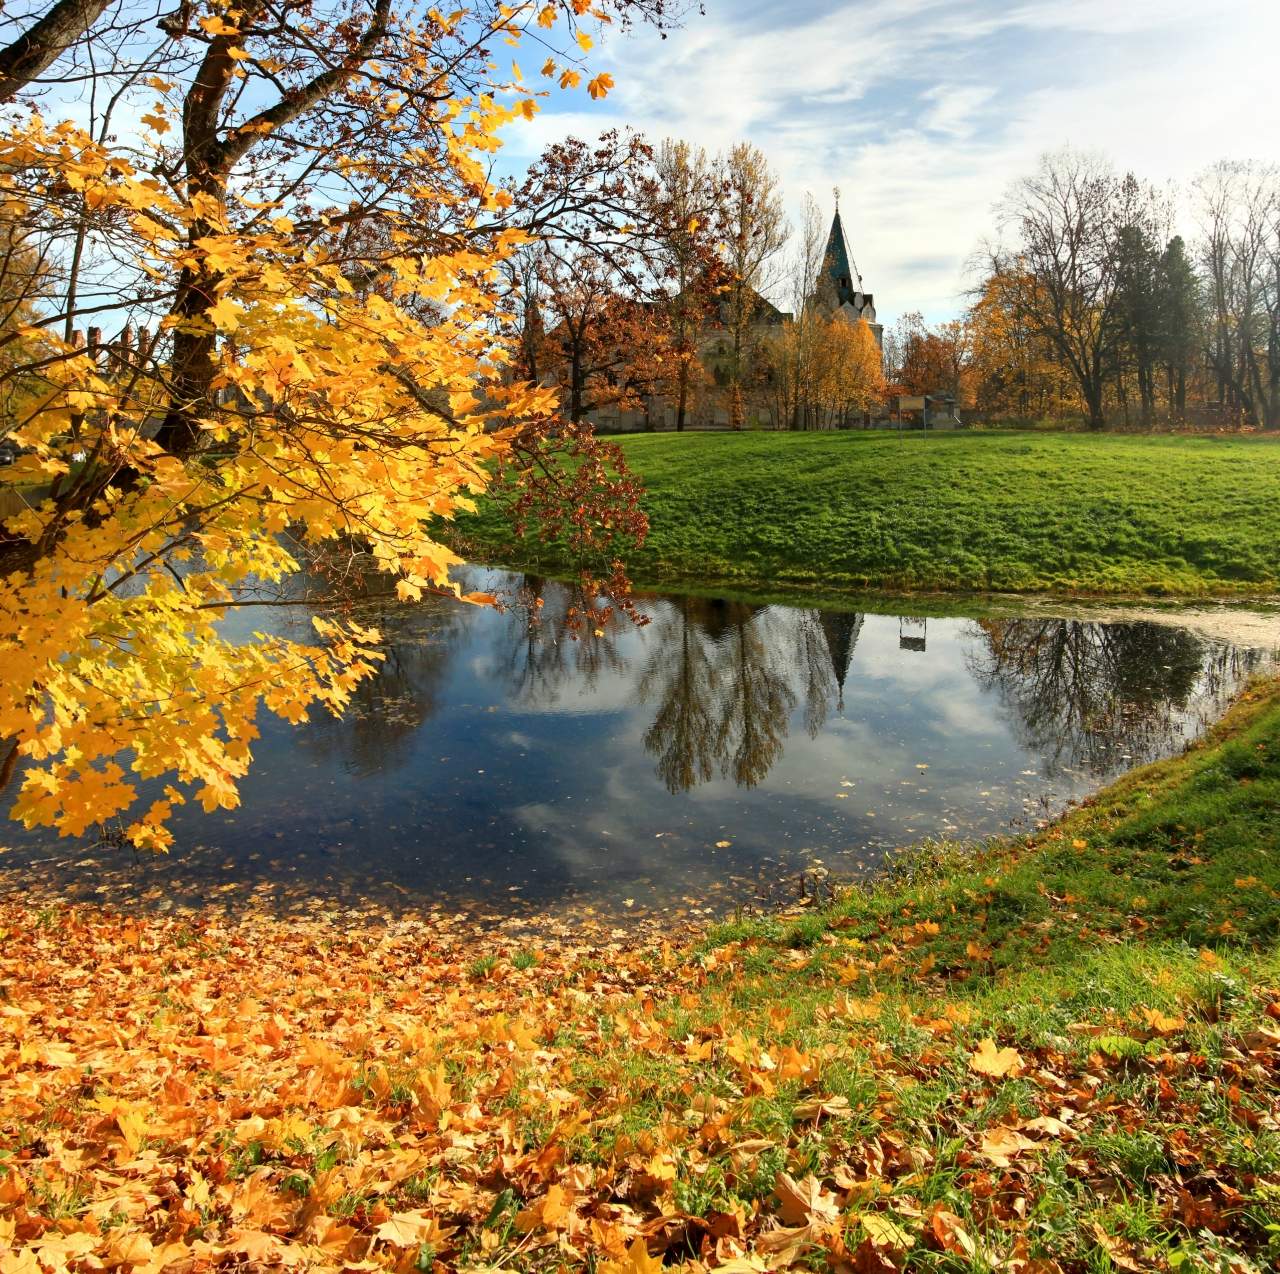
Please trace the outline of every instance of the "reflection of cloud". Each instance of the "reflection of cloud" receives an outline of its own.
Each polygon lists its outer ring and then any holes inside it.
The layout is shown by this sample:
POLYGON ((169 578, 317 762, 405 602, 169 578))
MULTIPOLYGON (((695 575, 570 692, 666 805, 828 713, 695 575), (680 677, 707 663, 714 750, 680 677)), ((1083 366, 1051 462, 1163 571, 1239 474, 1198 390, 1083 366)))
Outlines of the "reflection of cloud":
POLYGON ((528 156, 550 139, 629 122, 655 137, 679 135, 717 150, 744 137, 763 147, 781 174, 793 210, 806 189, 825 199, 833 183, 841 185, 856 258, 885 318, 916 307, 937 318, 954 313, 966 282, 964 262, 992 226, 991 206, 1012 178, 1029 169, 1039 152, 1067 143, 1109 151, 1120 166, 1157 180, 1187 177, 1221 156, 1268 156, 1280 125, 1280 100, 1272 89, 1268 50, 1280 43, 1280 7, 1271 0, 1226 0, 1214 10, 1192 0, 866 0, 862 2, 709 0, 706 18, 695 16, 665 41, 647 32, 609 39, 597 60, 618 81, 614 93, 596 110, 579 94, 551 95, 536 123, 509 130, 513 155, 528 156))

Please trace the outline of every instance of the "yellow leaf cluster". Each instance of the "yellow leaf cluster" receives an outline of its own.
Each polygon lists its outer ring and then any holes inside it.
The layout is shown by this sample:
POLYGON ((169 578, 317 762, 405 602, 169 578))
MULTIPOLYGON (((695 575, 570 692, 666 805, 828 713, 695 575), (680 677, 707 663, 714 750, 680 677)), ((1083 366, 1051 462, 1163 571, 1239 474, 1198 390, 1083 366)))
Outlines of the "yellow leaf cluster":
MULTIPOLYGON (((321 622, 310 640, 229 634, 227 615, 286 590, 301 566, 353 548, 406 599, 430 589, 456 591, 448 576, 458 559, 428 529, 469 505, 507 449, 514 429, 555 409, 551 392, 502 379, 503 349, 495 348, 488 281, 521 237, 508 235, 431 256, 401 256, 387 288, 357 291, 323 245, 296 235, 289 216, 263 217, 204 192, 186 201, 68 122, 50 126, 35 113, 0 138, 0 173, 23 172, 34 191, 56 184, 134 229, 140 267, 158 281, 187 275, 214 280, 215 302, 188 327, 216 333, 217 395, 198 423, 206 445, 177 455, 155 442, 167 406, 163 378, 125 375, 40 328, 41 378, 8 436, 27 453, 0 475, 0 534, 31 553, 0 580, 0 762, 15 747, 21 780, 13 812, 23 823, 74 835, 108 819, 123 818, 134 845, 163 850, 171 839, 164 824, 177 803, 193 799, 207 810, 232 807, 251 760, 261 709, 298 723, 316 709, 338 713, 380 660, 379 633, 348 618, 321 622), (423 298, 437 306, 430 322, 421 316, 423 298), (168 782, 162 799, 149 787, 168 782)), ((456 98, 447 154, 461 178, 486 189, 484 156, 517 109, 456 98)), ((209 35, 227 34, 224 18, 204 19, 209 35)), ((170 317, 164 337, 189 321, 170 317)))

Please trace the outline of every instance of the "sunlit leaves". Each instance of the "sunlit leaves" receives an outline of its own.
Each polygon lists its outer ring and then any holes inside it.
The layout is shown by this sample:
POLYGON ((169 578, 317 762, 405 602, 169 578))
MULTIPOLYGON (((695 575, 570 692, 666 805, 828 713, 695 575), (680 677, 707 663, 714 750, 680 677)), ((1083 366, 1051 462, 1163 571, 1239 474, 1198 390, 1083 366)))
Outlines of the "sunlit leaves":
MULTIPOLYGON (((301 566, 324 578, 357 553, 405 601, 454 588, 448 574, 459 559, 430 530, 470 507, 518 436, 527 455, 556 408, 555 391, 519 383, 506 373, 493 289, 501 263, 526 236, 471 226, 472 209, 507 209, 513 197, 488 181, 501 128, 537 112, 533 96, 502 102, 495 85, 431 78, 432 111, 416 113, 414 92, 441 32, 456 33, 472 11, 464 8, 398 32, 401 84, 376 60, 363 69, 389 81, 367 100, 356 93, 347 105, 407 143, 411 115, 421 156, 412 197, 465 231, 428 249, 386 255, 368 270, 333 253, 329 213, 308 206, 331 195, 285 183, 273 197, 231 170, 188 185, 149 173, 125 147, 31 112, 0 138, 11 218, 83 216, 118 235, 151 288, 174 303, 152 333, 156 352, 129 362, 64 341, 59 323, 30 328, 31 384, 10 437, 27 452, 0 476, 5 539, 0 574, 0 762, 16 760, 14 814, 28 824, 77 835, 118 816, 135 846, 165 850, 174 804, 189 797, 206 810, 233 808, 251 761, 262 708, 294 723, 343 708, 380 661, 379 634, 346 614, 297 639, 228 637, 223 620, 243 605, 275 604, 301 566), (180 400, 176 348, 209 340, 208 374, 190 401, 180 400), (155 800, 141 786, 167 775, 173 792, 155 800), (199 438, 196 448, 173 443, 175 430, 199 438)), ((227 55, 231 78, 283 70, 243 10, 215 6, 190 17, 192 38, 227 55)), ((190 85, 176 68, 146 81, 162 97, 141 120, 158 148, 189 126, 190 85)), ((327 171, 354 176, 372 171, 385 157, 357 128, 326 157, 327 171)), ((592 5, 546 5, 537 14, 544 29, 565 11, 581 52, 593 43, 576 21, 605 19, 592 5)), ((279 127, 267 114, 230 127, 222 142, 242 155, 279 127)), ((414 237, 401 212, 387 211, 378 225, 396 245, 414 237)), ((521 8, 491 17, 497 34, 518 43, 521 8)), ((570 512, 586 526, 595 515, 580 501, 570 512)), ((582 73, 566 69, 564 87, 579 85, 582 73)))
POLYGON ((994 1040, 987 1038, 982 1041, 969 1060, 970 1069, 980 1074, 996 1078, 1002 1078, 1019 1075, 1024 1067, 1023 1059, 1016 1049, 1008 1048, 998 1048, 994 1040))

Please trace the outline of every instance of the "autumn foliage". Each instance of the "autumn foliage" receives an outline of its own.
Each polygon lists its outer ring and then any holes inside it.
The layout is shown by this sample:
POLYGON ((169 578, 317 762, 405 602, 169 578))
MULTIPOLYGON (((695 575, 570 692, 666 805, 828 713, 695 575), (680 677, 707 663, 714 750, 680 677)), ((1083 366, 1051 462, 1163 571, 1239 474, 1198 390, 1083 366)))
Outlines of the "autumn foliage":
POLYGON ((251 1269, 648 1272, 891 1271, 985 1267, 1025 1274, 1071 1274, 1096 1269, 1265 1271, 1280 1253, 1270 1227, 1279 1175, 1280 971, 1273 940, 1280 909, 1276 855, 1280 709, 1274 687, 1253 693, 1207 745, 1121 781, 1091 807, 1024 843, 902 865, 903 881, 849 896, 828 910, 733 922, 691 944, 579 927, 560 941, 517 928, 477 935, 440 913, 282 919, 263 913, 119 917, 96 908, 6 904, 0 910, 0 1274, 251 1269))
MULTIPOLYGON (((295 28, 287 5, 188 6, 155 27, 128 7, 118 21, 132 36, 102 86, 147 99, 139 137, 116 141, 107 109, 88 130, 39 108, 13 108, 0 139, 0 216, 6 229, 2 437, 23 454, 0 474, 0 785, 17 784, 16 817, 70 835, 119 816, 135 846, 164 849, 171 806, 193 798, 209 810, 232 805, 251 758, 260 707, 297 722, 314 710, 340 711, 380 658, 377 633, 340 608, 317 620, 311 642, 229 631, 228 615, 290 601, 283 584, 303 566, 330 585, 309 599, 344 604, 346 577, 375 570, 402 599, 447 588, 455 559, 438 530, 506 465, 531 503, 559 509, 597 549, 599 524, 638 530, 633 496, 585 432, 560 425, 555 395, 508 372, 511 355, 501 318, 500 267, 532 233, 515 223, 511 194, 489 182, 499 130, 535 113, 539 91, 492 61, 490 44, 517 44, 528 27, 569 47, 542 68, 547 82, 575 86, 593 27, 616 15, 662 17, 662 0, 466 6, 449 15, 372 5, 309 9, 309 21, 295 28), (83 340, 82 322, 103 312, 128 318, 137 342, 83 340), (592 462, 559 479, 547 459, 558 446, 592 462)), ((79 74, 75 41, 51 62, 79 74)), ((590 81, 593 98, 609 88, 605 74, 590 81)))

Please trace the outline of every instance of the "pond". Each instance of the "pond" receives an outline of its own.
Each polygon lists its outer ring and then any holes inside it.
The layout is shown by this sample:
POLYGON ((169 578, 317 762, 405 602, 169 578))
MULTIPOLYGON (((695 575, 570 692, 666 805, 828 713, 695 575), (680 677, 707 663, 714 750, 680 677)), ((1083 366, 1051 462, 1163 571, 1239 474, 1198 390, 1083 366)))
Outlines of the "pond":
MULTIPOLYGON (((1128 768, 1178 751, 1215 717, 1247 676, 1273 657, 1267 642, 1228 643, 1167 622, 1104 622, 1046 617, 924 618, 674 596, 640 598, 640 626, 618 613, 601 626, 572 622, 584 599, 571 585, 474 569, 466 587, 497 587, 509 602, 501 612, 443 601, 371 607, 388 643, 386 664, 342 720, 319 719, 296 729, 267 716, 239 810, 209 816, 187 806, 174 821, 178 845, 167 859, 140 858, 118 844, 53 842, 47 833, 4 832, 6 873, 53 884, 65 897, 140 898, 164 907, 225 902, 315 908, 377 898, 382 904, 499 914, 573 907, 579 915, 693 917, 776 897, 796 879, 849 878, 875 871, 891 849, 930 838, 977 838, 1033 827, 1128 768)), ((306 613, 273 611, 283 629, 307 623, 306 613)))

